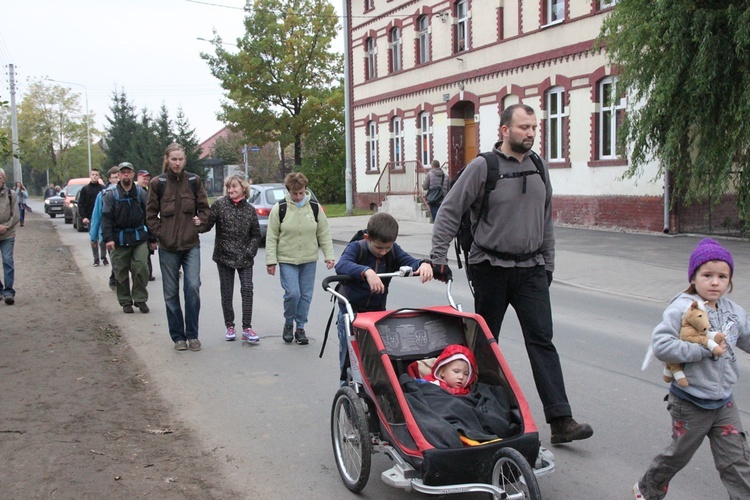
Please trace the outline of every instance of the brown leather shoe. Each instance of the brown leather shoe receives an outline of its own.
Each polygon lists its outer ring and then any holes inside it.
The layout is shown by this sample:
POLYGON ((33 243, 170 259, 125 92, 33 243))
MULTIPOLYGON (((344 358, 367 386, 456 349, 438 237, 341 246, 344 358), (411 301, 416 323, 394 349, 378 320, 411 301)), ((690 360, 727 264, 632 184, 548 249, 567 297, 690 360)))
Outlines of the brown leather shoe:
POLYGON ((551 444, 560 444, 570 442, 576 440, 581 440, 589 438, 593 435, 593 430, 590 425, 585 423, 581 424, 577 423, 572 417, 561 417, 554 419, 551 423, 551 444))

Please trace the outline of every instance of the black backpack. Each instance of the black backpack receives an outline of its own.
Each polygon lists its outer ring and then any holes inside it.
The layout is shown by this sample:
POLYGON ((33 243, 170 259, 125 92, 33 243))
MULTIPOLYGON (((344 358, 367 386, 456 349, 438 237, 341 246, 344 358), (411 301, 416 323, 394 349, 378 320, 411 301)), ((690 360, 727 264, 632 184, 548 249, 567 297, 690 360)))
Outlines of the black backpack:
MULTIPOLYGON (((280 225, 283 221, 287 212, 288 205, 286 200, 279 201, 279 223, 280 225)), ((309 202, 313 212, 315 222, 318 223, 318 216, 320 208, 319 203, 311 198, 309 202)))
MULTIPOLYGON (((486 214, 489 196, 496 186, 498 180, 508 178, 524 177, 523 192, 526 192, 526 176, 538 174, 546 185, 546 176, 542 160, 537 153, 531 151, 530 156, 537 170, 532 170, 499 174, 499 160, 497 154, 493 152, 485 152, 478 155, 486 159, 487 165, 487 177, 483 196, 476 224, 471 223, 471 209, 467 210, 463 213, 457 234, 454 240, 454 245, 459 270, 463 267, 461 253, 465 262, 465 269, 470 288, 473 294, 471 274, 469 263, 469 255, 474 239, 474 233, 479 222, 486 214)), ((458 171, 451 181, 451 190, 468 165, 458 171)))

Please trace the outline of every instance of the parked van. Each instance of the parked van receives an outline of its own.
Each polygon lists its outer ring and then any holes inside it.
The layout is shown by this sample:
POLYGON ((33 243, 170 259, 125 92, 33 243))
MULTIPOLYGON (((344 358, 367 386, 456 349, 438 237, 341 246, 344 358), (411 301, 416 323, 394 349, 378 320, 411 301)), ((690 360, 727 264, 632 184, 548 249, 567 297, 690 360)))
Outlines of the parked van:
POLYGON ((76 196, 83 186, 90 183, 90 178, 87 177, 70 179, 61 193, 61 197, 64 193, 65 198, 64 205, 64 222, 67 224, 72 224, 74 215, 74 207, 76 196))

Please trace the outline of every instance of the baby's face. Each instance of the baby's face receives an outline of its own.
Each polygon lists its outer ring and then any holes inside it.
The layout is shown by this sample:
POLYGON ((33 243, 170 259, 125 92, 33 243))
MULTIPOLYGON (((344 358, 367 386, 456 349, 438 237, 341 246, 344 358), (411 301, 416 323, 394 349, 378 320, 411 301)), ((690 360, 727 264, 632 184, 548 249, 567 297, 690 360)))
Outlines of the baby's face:
POLYGON ((451 388, 460 388, 465 387, 469 377, 469 364, 463 360, 458 359, 453 361, 452 361, 441 368, 440 378, 451 388))

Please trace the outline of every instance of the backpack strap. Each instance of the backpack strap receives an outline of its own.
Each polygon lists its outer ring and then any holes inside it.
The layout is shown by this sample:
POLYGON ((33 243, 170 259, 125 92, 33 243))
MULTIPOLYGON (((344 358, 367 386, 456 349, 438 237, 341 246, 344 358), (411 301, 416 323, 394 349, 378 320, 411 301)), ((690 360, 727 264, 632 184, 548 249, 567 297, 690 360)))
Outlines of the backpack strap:
MULTIPOLYGON (((279 203, 279 224, 283 223, 287 210, 287 201, 282 199, 279 203)), ((319 203, 316 201, 311 199, 309 202, 313 212, 315 222, 318 223, 318 216, 320 208, 319 203)))
MULTIPOLYGON (((158 176, 159 182, 157 186, 157 191, 158 199, 161 199, 166 189, 167 179, 167 174, 163 173, 158 176)), ((194 198, 197 199, 197 175, 186 171, 187 178, 193 192, 194 198)))

